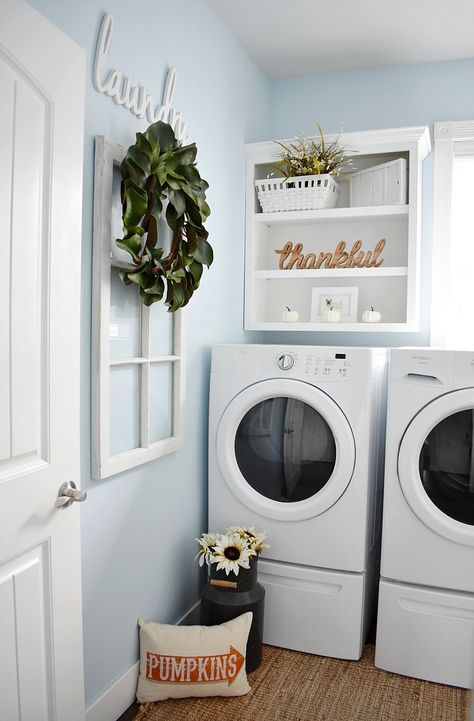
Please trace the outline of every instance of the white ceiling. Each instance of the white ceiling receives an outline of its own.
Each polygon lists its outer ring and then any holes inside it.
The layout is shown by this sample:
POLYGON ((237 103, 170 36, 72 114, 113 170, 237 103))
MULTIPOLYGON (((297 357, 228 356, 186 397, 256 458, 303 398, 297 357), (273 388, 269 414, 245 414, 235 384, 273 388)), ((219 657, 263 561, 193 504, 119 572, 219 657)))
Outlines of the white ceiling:
POLYGON ((271 79, 286 78, 353 69, 474 57, 474 0, 246 0, 245 0, 206 0, 266 76, 271 79))

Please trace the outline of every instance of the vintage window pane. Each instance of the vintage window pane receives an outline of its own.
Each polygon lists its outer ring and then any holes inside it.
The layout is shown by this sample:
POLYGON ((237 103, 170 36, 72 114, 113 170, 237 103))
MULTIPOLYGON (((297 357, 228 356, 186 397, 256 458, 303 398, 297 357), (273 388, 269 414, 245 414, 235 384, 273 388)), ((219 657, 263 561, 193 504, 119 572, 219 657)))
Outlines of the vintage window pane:
POLYGON ((114 163, 113 167, 111 209, 111 237, 110 241, 112 257, 114 262, 130 265, 132 261, 130 254, 125 250, 120 249, 116 243, 116 239, 123 239, 123 233, 122 207, 121 200, 121 176, 120 165, 114 163))
POLYGON ((110 369, 110 400, 109 429, 110 443, 109 454, 113 455, 136 448, 140 446, 140 429, 139 425, 140 413, 140 379, 141 365, 128 365, 126 366, 115 366, 110 369))
POLYGON ((110 324, 109 331, 110 359, 136 357, 141 355, 140 350, 140 313, 141 307, 137 289, 125 286, 120 279, 116 268, 111 268, 111 275, 110 286, 111 290, 110 305, 110 324))
POLYGON ((173 314, 168 312, 166 306, 162 303, 158 302, 153 304, 150 309, 150 357, 173 355, 173 314))
POLYGON ((149 384, 149 442, 153 443, 172 436, 173 408, 172 400, 173 398, 173 363, 156 363, 150 365, 149 384))

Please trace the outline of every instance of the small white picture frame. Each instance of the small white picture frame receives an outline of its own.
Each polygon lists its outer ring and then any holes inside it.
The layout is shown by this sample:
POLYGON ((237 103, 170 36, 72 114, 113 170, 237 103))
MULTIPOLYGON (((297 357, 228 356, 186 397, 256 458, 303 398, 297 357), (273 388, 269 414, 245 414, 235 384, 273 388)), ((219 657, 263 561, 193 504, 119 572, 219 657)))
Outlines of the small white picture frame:
POLYGON ((330 307, 340 311, 340 323, 353 323, 357 322, 358 291, 358 287, 313 287, 312 292, 311 317, 311 322, 316 323, 322 323, 327 322, 327 312, 330 307), (330 305, 328 307, 328 300, 330 305))

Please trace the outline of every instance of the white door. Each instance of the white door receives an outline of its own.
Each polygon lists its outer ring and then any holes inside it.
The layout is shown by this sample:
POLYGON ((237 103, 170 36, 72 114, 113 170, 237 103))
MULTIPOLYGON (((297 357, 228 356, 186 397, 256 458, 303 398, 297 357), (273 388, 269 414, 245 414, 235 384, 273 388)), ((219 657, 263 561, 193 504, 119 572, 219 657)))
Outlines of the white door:
POLYGON ((79 528, 79 504, 56 509, 59 486, 66 481, 79 481, 79 318, 83 130, 85 61, 83 51, 23 0, 2 0, 0 16, 0 247, 2 274, 0 293, 0 715, 2 721, 79 721, 84 718, 79 528))

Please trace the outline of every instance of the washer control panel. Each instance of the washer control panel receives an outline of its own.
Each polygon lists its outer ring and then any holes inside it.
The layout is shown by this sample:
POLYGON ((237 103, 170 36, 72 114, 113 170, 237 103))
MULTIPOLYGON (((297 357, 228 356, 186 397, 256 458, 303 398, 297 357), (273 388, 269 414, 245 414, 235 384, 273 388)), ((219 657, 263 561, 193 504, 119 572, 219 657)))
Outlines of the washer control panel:
POLYGON ((313 352, 304 352, 294 353, 286 351, 277 355, 275 358, 277 366, 283 371, 289 371, 293 370, 301 376, 301 374, 309 378, 315 378, 337 380, 344 380, 351 377, 353 368, 351 362, 347 353, 334 351, 330 353, 326 352, 317 353, 313 352))

